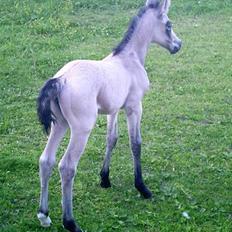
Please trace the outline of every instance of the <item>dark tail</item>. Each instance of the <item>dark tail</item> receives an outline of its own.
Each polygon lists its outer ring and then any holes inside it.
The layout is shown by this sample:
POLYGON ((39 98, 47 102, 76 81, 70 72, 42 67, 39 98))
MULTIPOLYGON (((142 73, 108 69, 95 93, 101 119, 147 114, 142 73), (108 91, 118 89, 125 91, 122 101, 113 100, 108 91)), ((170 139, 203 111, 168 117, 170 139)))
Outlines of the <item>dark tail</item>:
POLYGON ((44 130, 48 135, 49 133, 52 121, 54 124, 56 120, 56 117, 52 111, 51 108, 51 101, 53 101, 59 108, 58 97, 60 95, 61 89, 61 84, 59 78, 55 78, 53 79, 49 79, 42 88, 37 99, 37 112, 40 123, 44 126, 44 130))

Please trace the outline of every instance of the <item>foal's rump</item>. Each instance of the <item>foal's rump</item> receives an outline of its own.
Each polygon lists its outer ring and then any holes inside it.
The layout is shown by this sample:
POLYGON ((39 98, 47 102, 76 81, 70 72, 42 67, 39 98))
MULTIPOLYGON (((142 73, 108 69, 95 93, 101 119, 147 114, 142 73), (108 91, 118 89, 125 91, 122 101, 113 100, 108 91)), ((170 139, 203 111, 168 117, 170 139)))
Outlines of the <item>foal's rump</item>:
POLYGON ((68 63, 56 73, 54 77, 48 80, 44 85, 40 91, 37 101, 37 112, 40 123, 44 126, 44 131, 48 134, 51 128, 52 123, 59 123, 60 119, 65 119, 68 123, 70 127, 73 121, 82 121, 78 124, 84 125, 87 121, 91 120, 93 122, 95 121, 97 114, 97 95, 99 87, 99 81, 97 81, 98 71, 95 65, 91 65, 88 61, 81 61, 77 60, 68 63), (90 120, 83 120, 88 119, 90 120))

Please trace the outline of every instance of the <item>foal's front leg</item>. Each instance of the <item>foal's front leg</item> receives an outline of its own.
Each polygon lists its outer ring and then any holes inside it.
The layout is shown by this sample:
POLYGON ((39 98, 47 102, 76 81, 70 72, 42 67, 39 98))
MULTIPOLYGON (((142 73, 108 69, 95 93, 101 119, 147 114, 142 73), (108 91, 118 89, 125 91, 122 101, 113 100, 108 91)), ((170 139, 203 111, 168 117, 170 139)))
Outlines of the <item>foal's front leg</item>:
POLYGON ((151 198, 152 194, 150 190, 145 186, 142 176, 141 161, 141 141, 142 143, 140 129, 140 124, 142 113, 142 107, 141 103, 134 107, 130 107, 126 108, 127 119, 129 136, 130 138, 131 148, 133 156, 134 161, 134 165, 135 185, 136 189, 139 191, 144 198, 151 198))
POLYGON ((109 166, 110 164, 112 151, 115 146, 117 142, 118 135, 117 120, 118 113, 116 113, 112 115, 107 115, 107 143, 105 157, 104 161, 103 166, 100 173, 101 179, 101 184, 100 182, 101 187, 106 188, 111 187, 110 181, 109 178, 109 166))

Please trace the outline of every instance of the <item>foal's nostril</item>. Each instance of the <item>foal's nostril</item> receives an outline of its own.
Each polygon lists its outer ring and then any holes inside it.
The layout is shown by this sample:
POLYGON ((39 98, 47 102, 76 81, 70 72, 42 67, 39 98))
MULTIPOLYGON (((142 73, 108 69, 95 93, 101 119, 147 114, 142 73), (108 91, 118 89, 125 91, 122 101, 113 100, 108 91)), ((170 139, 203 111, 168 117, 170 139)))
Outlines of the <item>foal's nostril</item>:
POLYGON ((175 46, 173 50, 175 50, 173 52, 175 53, 179 51, 180 47, 176 46, 175 46))
POLYGON ((181 46, 181 44, 177 46, 173 46, 175 47, 170 51, 171 54, 175 54, 176 53, 180 50, 181 46))
POLYGON ((174 46, 170 52, 171 54, 175 54, 176 53, 180 50, 182 45, 182 41, 180 40, 178 40, 174 42, 174 46))

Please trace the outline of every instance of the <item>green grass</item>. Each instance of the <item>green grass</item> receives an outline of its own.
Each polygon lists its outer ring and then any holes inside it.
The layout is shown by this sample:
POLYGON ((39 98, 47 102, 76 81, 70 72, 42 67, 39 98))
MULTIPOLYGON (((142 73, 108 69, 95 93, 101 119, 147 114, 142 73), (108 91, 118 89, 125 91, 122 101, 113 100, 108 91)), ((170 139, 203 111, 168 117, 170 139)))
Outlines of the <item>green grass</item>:
MULTIPOLYGON (((170 14, 175 30, 184 42, 182 51, 175 56, 170 56, 167 51, 154 46, 150 49, 146 64, 152 87, 144 100, 144 112, 142 124, 143 148, 143 164, 145 181, 154 193, 153 200, 142 200, 133 186, 133 171, 124 114, 120 114, 120 138, 113 155, 111 172, 112 188, 107 190, 99 188, 99 172, 102 164, 105 142, 106 121, 104 116, 100 116, 79 166, 74 188, 74 214, 82 228, 87 232, 114 231, 145 232, 198 231, 206 232, 216 231, 227 232, 232 231, 232 116, 232 68, 231 64, 232 0, 177 0, 173 2, 170 14), (182 212, 189 212, 189 220, 182 216, 182 212)), ((53 75, 65 63, 74 59, 99 59, 107 55, 120 39, 127 26, 129 20, 144 1, 100 0, 60 1, 0 0, 0 66, 0 195, 0 232, 63 231, 61 224, 61 192, 58 172, 56 168, 50 182, 50 214, 53 221, 52 227, 48 229, 41 228, 36 217, 39 195, 38 159, 47 141, 37 120, 35 103, 38 92, 45 80, 53 75)), ((61 146, 57 156, 59 160, 68 143, 68 135, 61 146)))

